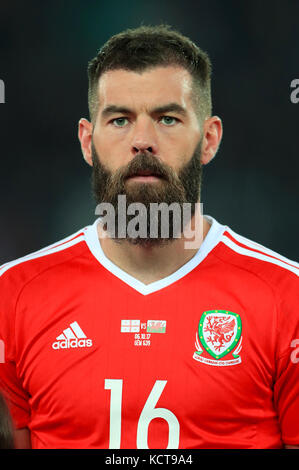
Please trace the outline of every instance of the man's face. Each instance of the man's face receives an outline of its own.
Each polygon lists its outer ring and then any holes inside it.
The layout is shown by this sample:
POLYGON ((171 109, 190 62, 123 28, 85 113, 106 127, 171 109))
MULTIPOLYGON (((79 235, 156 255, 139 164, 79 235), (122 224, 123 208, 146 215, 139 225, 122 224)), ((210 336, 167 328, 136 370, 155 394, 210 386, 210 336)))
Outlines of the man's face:
MULTIPOLYGON (((149 204, 164 202, 170 205, 175 201, 181 205, 186 202, 194 203, 199 200, 201 169, 200 159, 201 141, 200 126, 192 102, 192 80, 190 74, 183 68, 169 66, 167 67, 156 67, 141 74, 130 71, 120 70, 106 72, 99 80, 99 104, 97 117, 94 126, 92 139, 93 187, 97 203, 111 202, 117 211, 117 199, 120 194, 126 194, 127 206, 133 202, 143 203, 146 207, 149 215, 149 204)), ((149 243, 149 238, 132 241, 136 243, 149 243)), ((163 241, 159 238, 151 241, 156 244, 163 241)))

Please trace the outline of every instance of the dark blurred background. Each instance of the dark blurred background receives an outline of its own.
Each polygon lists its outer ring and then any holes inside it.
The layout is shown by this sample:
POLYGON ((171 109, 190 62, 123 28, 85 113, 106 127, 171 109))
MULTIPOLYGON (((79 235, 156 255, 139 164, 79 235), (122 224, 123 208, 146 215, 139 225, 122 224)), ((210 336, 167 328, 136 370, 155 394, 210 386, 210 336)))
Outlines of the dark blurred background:
POLYGON ((0 12, 0 77, 5 83, 5 104, 0 104, 1 157, 0 162, 0 264, 29 253, 65 237, 95 220, 95 207, 90 188, 91 170, 83 160, 77 136, 77 122, 82 117, 88 117, 87 98, 87 63, 110 36, 124 29, 145 24, 168 23, 187 35, 210 55, 213 65, 213 112, 222 118, 224 127, 223 141, 216 158, 205 168, 202 195, 205 213, 211 215, 237 232, 293 259, 298 259, 298 234, 299 104, 293 104, 290 99, 292 79, 299 78, 299 1, 237 1, 229 0, 197 1, 183 0, 119 1, 1 1, 0 12))

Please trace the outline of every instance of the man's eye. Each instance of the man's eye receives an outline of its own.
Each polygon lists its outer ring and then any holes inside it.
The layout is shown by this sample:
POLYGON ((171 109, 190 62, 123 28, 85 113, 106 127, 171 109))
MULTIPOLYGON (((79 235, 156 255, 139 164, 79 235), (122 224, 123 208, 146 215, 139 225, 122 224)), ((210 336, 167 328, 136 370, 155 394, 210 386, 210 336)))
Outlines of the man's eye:
POLYGON ((121 118, 116 118, 111 121, 116 127, 124 127, 127 123, 128 119, 124 117, 119 117, 121 118))
POLYGON ((167 126, 171 126, 175 124, 177 121, 178 120, 174 117, 168 116, 164 116, 161 118, 161 122, 167 126))

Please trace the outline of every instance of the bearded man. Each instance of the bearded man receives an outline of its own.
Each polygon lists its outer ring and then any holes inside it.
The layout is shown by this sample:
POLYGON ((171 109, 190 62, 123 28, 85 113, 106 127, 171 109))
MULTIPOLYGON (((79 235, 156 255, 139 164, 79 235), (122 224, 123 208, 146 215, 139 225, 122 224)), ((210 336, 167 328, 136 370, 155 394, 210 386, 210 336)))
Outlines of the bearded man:
POLYGON ((299 444, 299 372, 296 348, 299 336, 299 325, 297 312, 298 264, 241 236, 199 210, 202 168, 216 155, 222 136, 222 120, 211 112, 211 65, 208 55, 189 39, 166 25, 141 27, 119 33, 108 40, 88 65, 90 121, 82 118, 79 122, 79 137, 84 158, 92 168, 93 189, 100 217, 91 225, 44 249, 0 267, 0 337, 5 345, 5 363, 0 364, 0 386, 9 403, 15 425, 17 446, 37 448, 272 448, 293 447, 299 444), (197 238, 197 246, 188 246, 187 225, 197 238), (167 212, 152 210, 163 206, 171 210, 167 212), (166 214, 169 233, 164 232, 166 214), (183 217, 189 207, 189 217, 183 217))

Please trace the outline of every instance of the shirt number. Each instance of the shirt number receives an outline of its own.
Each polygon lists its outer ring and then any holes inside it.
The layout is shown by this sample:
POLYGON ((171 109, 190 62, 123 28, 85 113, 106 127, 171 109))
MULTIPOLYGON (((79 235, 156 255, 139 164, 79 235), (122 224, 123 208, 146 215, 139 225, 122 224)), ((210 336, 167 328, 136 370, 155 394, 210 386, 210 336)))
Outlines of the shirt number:
MULTIPOLYGON (((175 415, 169 410, 165 408, 155 408, 156 405, 166 385, 167 381, 161 380, 157 380, 154 385, 149 395, 138 420, 137 431, 137 449, 148 449, 148 429, 151 420, 155 418, 162 418, 168 423, 169 431, 167 449, 177 449, 179 445, 180 427, 179 422, 175 415)), ((121 417, 123 380, 119 379, 105 379, 105 390, 111 390, 110 403, 110 419, 109 442, 109 449, 120 449, 121 437, 121 417)))

